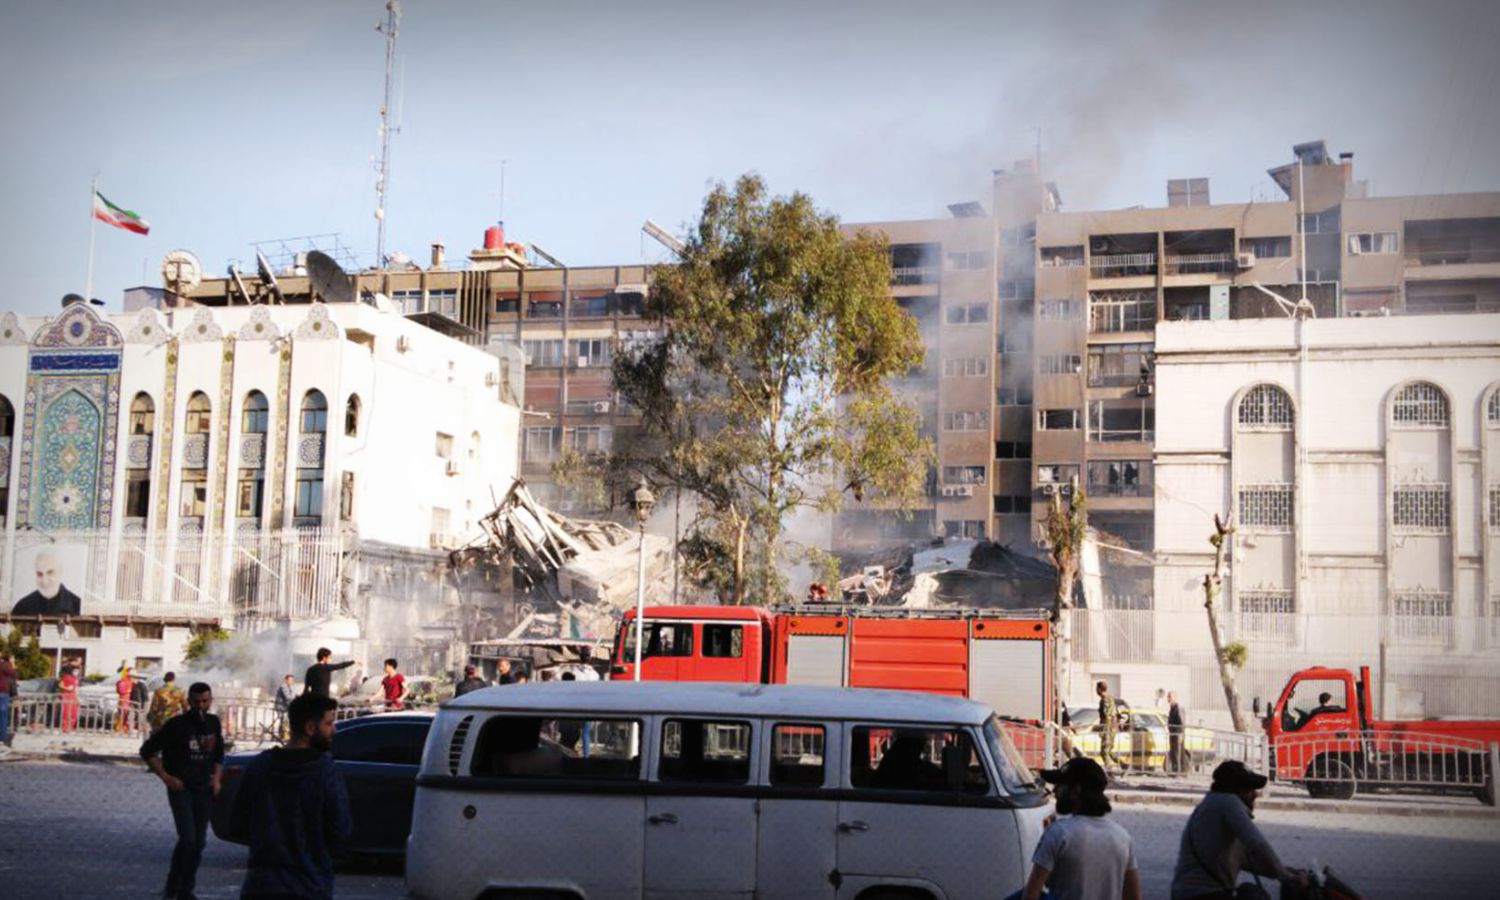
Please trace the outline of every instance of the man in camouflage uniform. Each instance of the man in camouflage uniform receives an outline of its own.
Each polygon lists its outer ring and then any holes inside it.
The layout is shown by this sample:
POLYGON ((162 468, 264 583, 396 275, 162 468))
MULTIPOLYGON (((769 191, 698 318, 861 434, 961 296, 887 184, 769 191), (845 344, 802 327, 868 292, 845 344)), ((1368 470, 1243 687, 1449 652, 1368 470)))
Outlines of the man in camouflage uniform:
POLYGON ((1108 685, 1102 680, 1096 683, 1096 692, 1099 698, 1098 712, 1099 720, 1097 728, 1100 733, 1100 752, 1101 762, 1106 766, 1112 765, 1123 770, 1125 765, 1115 754, 1114 748, 1116 732, 1119 720, 1119 711, 1115 700, 1109 693, 1108 685))

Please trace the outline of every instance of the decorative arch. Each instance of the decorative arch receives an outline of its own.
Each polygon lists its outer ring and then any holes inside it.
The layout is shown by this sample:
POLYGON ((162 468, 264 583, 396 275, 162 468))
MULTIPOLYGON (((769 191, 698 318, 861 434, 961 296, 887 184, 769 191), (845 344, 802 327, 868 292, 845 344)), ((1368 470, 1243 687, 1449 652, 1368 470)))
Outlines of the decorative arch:
POLYGON ((311 389, 303 396, 299 429, 302 434, 325 434, 327 429, 327 416, 328 406, 326 396, 320 391, 316 389, 311 389))
POLYGON ((1295 426, 1296 410, 1292 399, 1287 391, 1278 385, 1267 382, 1253 385, 1243 391, 1237 399, 1235 421, 1238 428, 1250 430, 1290 430, 1295 426))
POLYGON ((1419 380, 1404 383, 1393 389, 1388 398, 1387 407, 1388 422, 1393 427, 1403 429, 1446 429, 1452 426, 1452 403, 1448 392, 1432 381, 1419 380))
POLYGON ((269 405, 265 394, 258 390, 253 389, 247 393, 242 406, 241 429, 241 434, 266 434, 269 429, 269 405))

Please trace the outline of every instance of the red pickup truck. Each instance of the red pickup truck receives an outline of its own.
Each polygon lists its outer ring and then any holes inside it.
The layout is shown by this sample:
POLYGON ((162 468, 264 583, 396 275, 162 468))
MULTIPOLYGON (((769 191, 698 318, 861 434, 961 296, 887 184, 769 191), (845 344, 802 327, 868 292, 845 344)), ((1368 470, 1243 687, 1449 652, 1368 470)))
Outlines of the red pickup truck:
POLYGON ((1360 667, 1358 677, 1345 668, 1312 667, 1293 674, 1265 716, 1264 727, 1270 747, 1273 776, 1282 781, 1304 784, 1311 796, 1348 799, 1358 790, 1471 793, 1490 806, 1495 804, 1495 760, 1500 751, 1500 721, 1437 719, 1413 720, 1378 720, 1374 714, 1374 700, 1369 667, 1360 667))

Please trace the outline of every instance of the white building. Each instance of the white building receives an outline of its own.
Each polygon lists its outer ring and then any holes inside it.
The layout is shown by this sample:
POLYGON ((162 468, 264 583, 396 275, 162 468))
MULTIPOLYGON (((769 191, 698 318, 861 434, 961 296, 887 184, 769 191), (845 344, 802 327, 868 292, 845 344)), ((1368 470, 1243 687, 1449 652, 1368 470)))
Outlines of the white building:
POLYGON ((500 398, 500 359, 401 317, 360 304, 142 310, 106 316, 77 304, 50 318, 0 314, 0 581, 10 593, 0 607, 0 628, 19 623, 52 655, 85 656, 87 672, 112 672, 121 659, 175 666, 191 630, 215 625, 284 633, 295 663, 322 643, 342 652, 385 653, 396 639, 415 646, 426 630, 439 639, 454 602, 442 550, 478 533, 477 520, 516 474, 520 411, 500 398), (55 598, 42 617, 14 606, 34 589, 55 598), (46 579, 55 577, 66 587, 61 600, 46 579))
POLYGON ((1451 315, 1293 321, 1289 319, 1162 323, 1156 329, 1155 610, 1149 616, 1154 661, 1181 664, 1191 687, 1189 706, 1224 709, 1210 655, 1201 580, 1213 568, 1213 515, 1234 512, 1235 531, 1221 605, 1228 639, 1246 642, 1250 661, 1241 678, 1241 696, 1272 696, 1292 670, 1313 664, 1377 667, 1385 646, 1387 714, 1500 714, 1500 385, 1500 315, 1451 315))

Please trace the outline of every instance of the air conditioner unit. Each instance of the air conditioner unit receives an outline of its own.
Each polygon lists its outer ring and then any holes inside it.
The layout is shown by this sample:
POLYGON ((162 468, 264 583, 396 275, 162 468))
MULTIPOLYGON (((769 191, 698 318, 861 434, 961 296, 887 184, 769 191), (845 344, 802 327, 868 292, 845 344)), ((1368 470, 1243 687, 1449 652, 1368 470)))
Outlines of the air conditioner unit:
POLYGON ((446 475, 451 476, 456 476, 461 473, 457 461, 453 460, 448 460, 446 464, 445 471, 446 475))
POLYGON ((592 404, 592 411, 595 413, 608 413, 610 410, 610 402, 606 400, 607 401, 597 401, 592 404))
POLYGON ((1254 267, 1257 262, 1256 254, 1252 252, 1241 252, 1237 254, 1237 266, 1242 269, 1254 267))
POLYGON ((1142 382, 1137 384, 1135 391, 1136 396, 1143 397, 1149 397, 1153 395, 1154 391, 1154 385, 1150 382, 1142 382))
POLYGON ((402 335, 397 337, 396 344, 396 348, 398 352, 408 352, 411 348, 411 342, 409 336, 402 335))
POLYGON ((945 485, 941 487, 941 496, 946 497, 969 497, 974 494, 974 485, 945 485))

